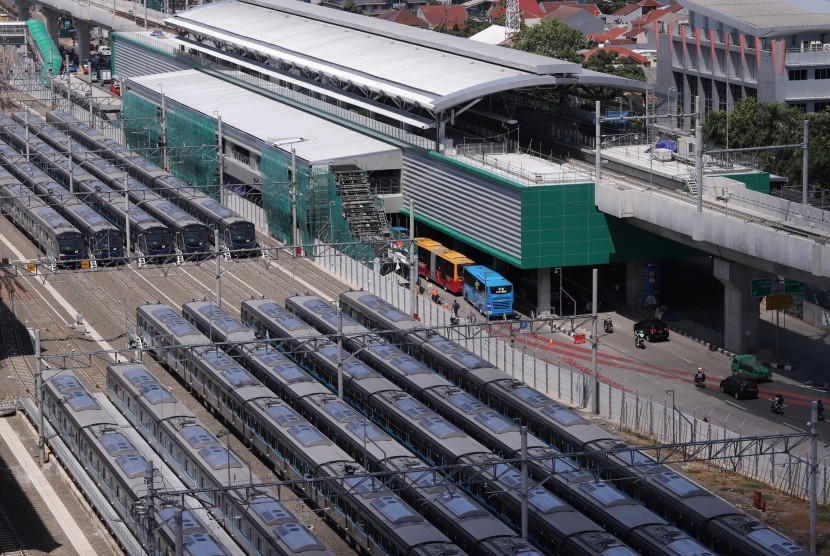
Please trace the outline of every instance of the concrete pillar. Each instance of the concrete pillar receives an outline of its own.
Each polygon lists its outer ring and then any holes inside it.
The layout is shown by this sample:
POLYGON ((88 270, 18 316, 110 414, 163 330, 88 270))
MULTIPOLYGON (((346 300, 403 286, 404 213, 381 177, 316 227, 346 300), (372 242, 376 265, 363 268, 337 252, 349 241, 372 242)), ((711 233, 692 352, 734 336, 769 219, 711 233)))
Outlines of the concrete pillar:
POLYGON ((44 8, 41 9, 42 16, 44 17, 46 29, 49 36, 56 46, 59 44, 59 24, 60 12, 55 11, 44 8))
POLYGON ((713 261, 713 274, 724 286, 724 346, 727 350, 737 353, 757 353, 759 345, 759 299, 751 296, 751 280, 757 276, 758 271, 737 263, 716 257, 713 261))
POLYGON ((626 305, 638 310, 643 308, 644 272, 646 263, 642 261, 634 261, 626 263, 626 287, 625 296, 626 305))
POLYGON ((76 35, 76 51, 78 54, 80 62, 82 63, 90 58, 90 35, 91 27, 88 21, 76 20, 75 19, 74 24, 76 35))
POLYGON ((15 6, 17 10, 17 15, 18 21, 26 21, 31 18, 30 11, 31 5, 29 1, 23 0, 15 0, 15 6))
POLYGON ((537 271, 537 314, 548 312, 551 310, 551 305, 550 301, 552 292, 551 287, 551 268, 539 268, 537 271))

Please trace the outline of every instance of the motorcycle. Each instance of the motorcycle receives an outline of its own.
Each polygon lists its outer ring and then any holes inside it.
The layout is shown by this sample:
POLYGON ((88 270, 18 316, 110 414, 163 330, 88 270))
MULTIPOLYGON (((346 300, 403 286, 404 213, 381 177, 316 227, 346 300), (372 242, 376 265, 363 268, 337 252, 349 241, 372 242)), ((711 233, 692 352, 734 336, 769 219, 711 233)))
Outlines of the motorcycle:
POLYGON ((609 317, 605 319, 604 319, 603 323, 604 325, 604 329, 605 333, 609 333, 607 334, 613 333, 613 323, 610 317, 609 317))
POLYGON ((783 396, 779 395, 771 400, 771 412, 783 415, 784 413, 784 408, 786 407, 783 396))
POLYGON ((638 348, 645 349, 645 338, 644 333, 640 332, 636 334, 634 339, 635 343, 635 347, 638 348))

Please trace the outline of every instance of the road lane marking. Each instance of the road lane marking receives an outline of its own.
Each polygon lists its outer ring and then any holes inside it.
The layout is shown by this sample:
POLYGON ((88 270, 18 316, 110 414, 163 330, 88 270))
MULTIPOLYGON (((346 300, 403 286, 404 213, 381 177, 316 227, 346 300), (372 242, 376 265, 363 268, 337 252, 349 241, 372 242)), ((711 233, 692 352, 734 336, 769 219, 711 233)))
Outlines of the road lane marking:
POLYGON ((724 400, 724 402, 743 411, 748 411, 746 408, 739 405, 729 400, 724 400))

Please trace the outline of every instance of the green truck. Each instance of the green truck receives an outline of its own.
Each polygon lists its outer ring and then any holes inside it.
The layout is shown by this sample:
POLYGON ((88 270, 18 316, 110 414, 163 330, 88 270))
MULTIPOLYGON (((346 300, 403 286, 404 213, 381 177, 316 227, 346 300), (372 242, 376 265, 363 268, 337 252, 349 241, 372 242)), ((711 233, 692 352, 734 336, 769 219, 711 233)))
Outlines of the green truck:
POLYGON ((731 363, 731 369, 732 373, 754 379, 761 380, 772 380, 772 370, 770 366, 758 360, 755 355, 747 354, 734 356, 731 363))

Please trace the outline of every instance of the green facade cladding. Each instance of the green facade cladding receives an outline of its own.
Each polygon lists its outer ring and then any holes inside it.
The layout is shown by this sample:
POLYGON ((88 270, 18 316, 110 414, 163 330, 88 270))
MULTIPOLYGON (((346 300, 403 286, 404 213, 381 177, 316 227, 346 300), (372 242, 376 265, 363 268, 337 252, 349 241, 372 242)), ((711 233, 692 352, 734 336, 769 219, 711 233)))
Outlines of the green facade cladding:
POLYGON ((543 186, 525 186, 521 188, 521 223, 522 257, 520 268, 525 269, 617 263, 638 260, 654 260, 696 256, 701 253, 694 249, 635 227, 624 221, 600 212, 595 205, 595 183, 578 183, 543 186))

